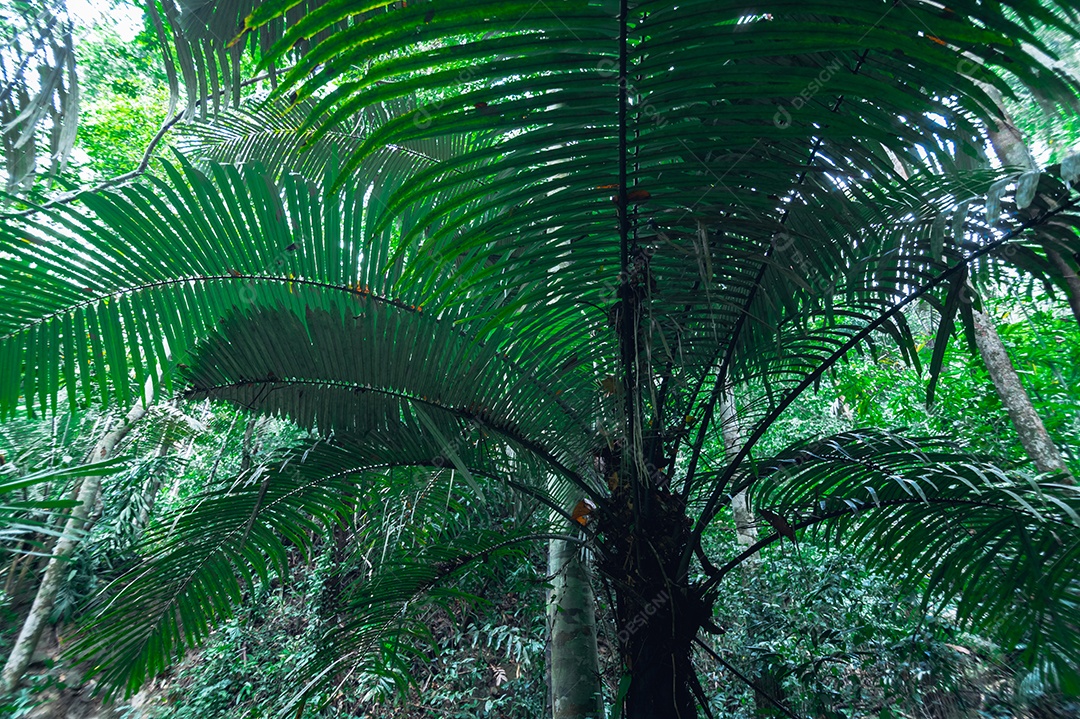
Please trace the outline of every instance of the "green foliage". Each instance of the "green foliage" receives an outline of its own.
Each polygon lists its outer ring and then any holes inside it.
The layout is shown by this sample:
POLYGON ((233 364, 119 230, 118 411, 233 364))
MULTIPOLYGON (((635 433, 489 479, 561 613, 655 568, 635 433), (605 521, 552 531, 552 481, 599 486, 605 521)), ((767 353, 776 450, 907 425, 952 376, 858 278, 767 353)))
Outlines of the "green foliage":
POLYGON ((20 687, 15 693, 5 696, 0 696, 0 711, 5 712, 3 716, 15 719, 31 716, 50 700, 48 694, 51 690, 64 690, 67 685, 61 680, 50 674, 32 677, 28 686, 20 687))
MULTIPOLYGON (((389 665, 386 671, 353 671, 350 680, 316 692, 298 716, 373 717, 411 716, 541 717, 543 712, 543 582, 536 569, 544 560, 534 544, 528 553, 492 554, 443 580, 443 599, 435 604, 422 600, 401 617, 429 628, 415 637, 419 641, 401 666, 389 665)), ((157 719, 268 716, 271 708, 289 702, 296 687, 298 667, 315 661, 325 650, 329 632, 338 633, 356 614, 348 609, 351 582, 382 581, 379 570, 359 578, 355 570, 389 550, 386 535, 370 545, 353 529, 339 528, 320 536, 305 555, 292 546, 287 552, 288 576, 273 571, 246 589, 237 613, 210 633, 204 648, 177 667, 146 715, 157 719), (354 539, 361 544, 362 557, 349 547, 354 539)), ((451 503, 447 517, 489 531, 511 532, 532 526, 537 514, 504 492, 492 505, 478 505, 479 513, 451 503)), ((427 544, 445 539, 446 532, 459 532, 417 506, 409 510, 432 521, 396 527, 398 541, 427 544)), ((384 500, 394 505, 399 499, 380 489, 384 500)), ((447 502, 445 491, 433 491, 436 502, 447 502)))
MULTIPOLYGON (((1080 706, 1055 696, 1039 683, 1038 674, 1018 671, 1010 654, 957 626, 952 606, 925 607, 918 596, 871 570, 856 557, 808 537, 795 549, 789 545, 764 552, 761 563, 740 581, 730 582, 717 608, 727 632, 713 643, 732 664, 751 675, 765 670, 773 674, 791 709, 799 716, 835 718, 855 716, 895 717, 952 717, 1075 716, 1080 706)), ((732 683, 728 671, 703 654, 697 658, 708 687, 715 692, 713 709, 717 716, 734 718, 757 716, 752 690, 732 683)), ((717 535, 720 550, 731 540, 717 535)))
MULTIPOLYGON (((543 715, 543 631, 541 597, 534 584, 514 593, 523 568, 536 579, 528 564, 517 568, 486 569, 479 575, 489 578, 479 583, 472 574, 454 583, 471 594, 477 591, 487 593, 482 604, 454 600, 444 609, 425 609, 424 620, 432 625, 434 636, 420 659, 412 664, 413 686, 400 698, 395 685, 376 675, 363 674, 338 690, 325 709, 305 708, 300 716, 365 717, 477 717, 538 718, 543 715), (498 585, 505 583, 509 591, 503 594, 498 585), (498 677, 498 670, 508 673, 504 680, 498 677)), ((143 714, 154 719, 190 719, 212 716, 224 719, 267 715, 267 708, 281 702, 288 693, 296 662, 307 660, 316 649, 316 621, 329 577, 328 554, 323 555, 312 565, 298 565, 288 586, 275 579, 269 584, 259 584, 236 617, 217 629, 199 653, 180 664, 169 677, 167 693, 143 714)))
MULTIPOLYGON (((151 23, 144 17, 142 26, 130 41, 120 36, 116 22, 109 11, 129 3, 124 0, 105 0, 99 5, 100 15, 90 26, 79 27, 78 51, 82 86, 87 100, 94 103, 113 96, 123 96, 138 100, 149 89, 162 86, 167 79, 160 63, 159 50, 151 23)), ((130 31, 124 28, 125 35, 130 31)))
POLYGON ((125 92, 118 92, 89 103, 79 129, 78 148, 85 152, 89 160, 80 170, 86 170, 89 177, 83 174, 83 179, 105 180, 135 170, 143 159, 144 149, 148 146, 164 121, 167 99, 159 88, 131 97, 125 92))
MULTIPOLYGON (((304 631, 314 608, 310 601, 304 601, 305 595, 314 596, 320 589, 316 574, 301 573, 290 585, 289 600, 285 600, 280 579, 275 578, 276 590, 266 583, 260 584, 245 603, 241 613, 217 629, 204 649, 195 657, 178 668, 168 696, 161 698, 170 706, 156 708, 150 716, 174 719, 193 719, 204 716, 239 717, 257 715, 286 685, 293 663, 306 652, 304 631)), ((307 709, 302 716, 310 717, 318 714, 307 709)))
MULTIPOLYGON (((829 380, 828 389, 800 401, 799 410, 775 425, 770 446, 779 450, 784 437, 831 433, 862 426, 911 428, 915 432, 956 437, 975 452, 1009 461, 1014 466, 1029 462, 979 357, 960 339, 949 343, 936 402, 927 409, 922 400, 924 377, 894 351, 847 361, 829 380)), ((1076 419, 1080 382, 1080 328, 1074 318, 1059 311, 1041 310, 1024 301, 994 302, 993 319, 1038 413, 1074 471, 1080 471, 1074 451, 1080 441, 1076 419)), ((932 339, 919 333, 915 336, 925 363, 932 348, 932 339)))
MULTIPOLYGON (((870 430, 807 440, 776 436, 778 416, 855 348, 876 352, 883 340, 942 384, 956 363, 944 340, 971 321, 961 296, 970 273, 980 284, 1030 265, 1034 246, 1077 247, 1075 179, 1062 166, 1025 176, 975 169, 997 91, 1035 87, 1051 106, 1076 107, 1078 81, 1042 60, 1041 24, 1075 36, 1076 9, 1068 2, 913 4, 778 3, 750 16, 743 3, 566 1, 557 9, 518 2, 341 3, 161 3, 189 95, 238 97, 244 47, 267 63, 298 57, 268 104, 192 130, 203 165, 182 156, 145 182, 45 210, 0 230, 0 416, 135 402, 146 384, 294 420, 315 436, 192 494, 114 555, 133 559, 97 603, 73 649, 110 688, 132 691, 235 617, 236 607, 323 550, 333 552, 304 650, 279 637, 258 649, 270 672, 249 686, 211 661, 192 711, 234 711, 221 692, 240 688, 243 702, 283 704, 293 714, 327 706, 351 682, 371 701, 405 690, 432 638, 424 612, 447 608, 462 590, 449 582, 483 560, 521 560, 528 542, 544 537, 528 526, 473 522, 496 490, 510 486, 546 514, 582 496, 633 519, 598 530, 631 546, 614 592, 632 602, 638 578, 702 601, 696 634, 732 565, 714 568, 698 543, 732 493, 749 488, 778 536, 821 523, 822 539, 848 542, 859 561, 927 601, 949 602, 958 624, 991 632, 1016 661, 1070 690, 1077 688, 1075 560, 1080 549, 1076 489, 1030 480, 940 439, 870 430), (901 311, 922 296, 942 317, 927 358, 901 311), (718 401, 734 382, 740 391, 741 447, 719 441, 718 401), (289 696, 262 690, 288 664, 289 696), (649 522, 657 506, 675 508, 672 522, 649 522), (652 553, 662 565, 649 578, 640 561, 652 553), (240 42, 227 41, 247 12, 240 42), (705 575, 689 579, 694 555, 705 575)), ((849 695, 795 642, 780 666, 812 687, 811 710, 830 711, 849 695)), ((509 707, 462 693, 461 678, 479 676, 462 660, 444 691, 475 714, 509 707)), ((814 649, 850 657, 869 639, 808 631, 814 649)), ((827 619, 862 627, 887 610, 840 605, 827 619)), ((499 624, 483 629, 496 654, 512 639, 522 657, 531 643, 499 624)), ((834 420, 800 420, 803 429, 826 430, 834 420)), ((597 530, 568 523, 592 544, 597 530)), ((855 586, 844 576, 821 594, 855 586)))
POLYGON ((107 14, 93 26, 81 29, 78 49, 84 100, 83 111, 79 121, 76 146, 83 154, 83 162, 76 165, 80 182, 105 180, 136 170, 146 150, 166 119, 170 109, 169 94, 152 30, 145 28, 129 42, 122 41, 107 14))
POLYGON ((37 532, 60 537, 59 521, 63 517, 62 510, 70 509, 76 503, 64 497, 64 490, 71 481, 93 476, 104 477, 115 474, 122 469, 122 463, 116 460, 108 460, 44 470, 12 478, 13 472, 0 472, 0 551, 15 552, 41 551, 42 545, 36 540, 37 532))
MULTIPOLYGON (((397 470, 386 444, 375 439, 370 445, 303 446, 275 457, 270 467, 262 466, 240 476, 239 481, 206 491, 173 509, 143 540, 141 550, 146 558, 115 581, 119 596, 110 591, 72 651, 95 662, 89 667, 112 685, 125 685, 131 693, 145 680, 161 672, 174 657, 205 639, 215 622, 232 617, 234 605, 260 582, 289 575, 289 548, 310 556, 315 538, 340 530, 347 532, 348 550, 334 560, 339 586, 330 602, 336 613, 348 607, 347 617, 321 628, 316 652, 290 667, 301 677, 315 678, 291 700, 302 705, 311 696, 321 696, 346 661, 349 675, 370 672, 406 683, 391 646, 424 638, 426 632, 410 610, 446 595, 439 587, 443 580, 480 559, 518 554, 517 544, 531 539, 527 527, 504 526, 500 533, 460 525, 462 513, 479 510, 466 482, 454 482, 454 472, 443 471, 430 476, 397 470), (366 464, 360 458, 375 450, 366 464)), ((400 446, 407 467, 410 444, 400 446)), ((463 447, 458 455, 470 457, 463 447)))

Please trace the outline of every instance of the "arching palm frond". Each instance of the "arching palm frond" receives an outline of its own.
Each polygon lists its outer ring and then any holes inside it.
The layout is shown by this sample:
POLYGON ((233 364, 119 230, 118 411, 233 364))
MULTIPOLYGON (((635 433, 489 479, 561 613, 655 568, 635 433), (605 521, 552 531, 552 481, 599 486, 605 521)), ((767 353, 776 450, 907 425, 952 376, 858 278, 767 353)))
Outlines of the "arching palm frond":
MULTIPOLYGON (((913 336, 901 309, 916 299, 925 299, 950 318, 968 307, 972 298, 965 288, 970 273, 981 268, 992 253, 1009 257, 1012 248, 1031 241, 1035 232, 1056 222, 1071 223, 1079 216, 1073 208, 1080 199, 1062 180, 1044 173, 1043 184, 1055 199, 1052 203, 1043 203, 1026 219, 1036 226, 1030 233, 1019 227, 1007 233, 991 229, 986 222, 990 190, 1013 177, 994 171, 970 171, 949 179, 923 175, 885 186, 852 184, 851 189, 863 202, 831 203, 815 208, 827 217, 823 221, 808 210, 808 222, 793 210, 775 257, 762 268, 760 286, 746 305, 746 319, 733 334, 734 343, 711 344, 713 365, 702 365, 707 373, 692 392, 685 412, 700 413, 699 403, 707 407, 709 384, 722 377, 747 382, 740 422, 756 440, 798 393, 814 385, 835 362, 858 343, 894 342, 910 363, 919 365, 913 336), (824 209, 844 209, 856 218, 840 224, 824 209), (818 237, 809 254, 785 251, 818 237), (832 239, 842 234, 848 238, 840 248, 828 247, 832 239), (801 231, 798 241, 790 235, 801 231)), ((707 468, 728 464, 720 438, 721 426, 700 429, 692 445, 707 468)), ((931 389, 940 370, 946 339, 955 325, 943 323, 939 329, 941 346, 930 362, 931 389)), ((693 490, 712 489, 712 507, 719 494, 712 471, 700 477, 689 477, 693 490)), ((726 479, 718 485, 726 491, 726 479)))
MULTIPOLYGON (((235 307, 277 302, 275 291, 287 297, 294 286, 337 287, 344 296, 370 296, 403 308, 419 306, 421 293, 391 289, 396 272, 385 265, 394 240, 389 230, 375 237, 366 229, 378 211, 378 188, 367 185, 327 203, 298 177, 290 176, 278 186, 256 168, 213 167, 208 175, 184 163, 165 166, 166 179, 155 178, 150 186, 131 186, 118 192, 83 196, 91 212, 60 207, 40 220, 4 227, 3 275, 6 305, 0 324, 4 384, 2 410, 8 416, 22 401, 31 413, 37 406, 56 408, 58 388, 68 386, 67 400, 73 404, 80 399, 106 401, 112 392, 128 402, 132 371, 136 382, 156 378, 161 367, 166 384, 171 384, 172 368, 235 307), (84 244, 72 243, 71 236, 78 236, 84 244), (46 359, 59 354, 59 364, 46 359)), ((378 187, 395 180, 384 177, 378 187)))
MULTIPOLYGON (((401 308, 362 296, 329 306, 297 287, 294 311, 266 311, 229 318, 192 358, 189 397, 226 399, 246 409, 284 413, 303 425, 330 432, 377 436, 392 443, 396 434, 417 432, 448 445, 450 452, 466 429, 480 430, 544 461, 583 491, 594 494, 591 469, 592 431, 589 418, 579 409, 590 405, 594 391, 590 384, 564 376, 558 385, 550 379, 558 364, 543 356, 519 359, 510 338, 490 337, 484 343, 462 332, 451 315, 433 317, 416 308, 401 308)), ((430 460, 445 454, 436 447, 425 457, 430 460)))
MULTIPOLYGON (((303 126, 312 103, 305 100, 290 106, 282 101, 262 98, 249 101, 237 108, 224 110, 207 119, 180 125, 176 146, 192 163, 208 162, 220 164, 259 164, 277 179, 292 172, 315 182, 327 177, 327 169, 339 167, 342 160, 351 156, 365 136, 392 118, 415 112, 412 102, 391 102, 365 109, 346 127, 339 128, 315 139, 315 130, 303 126)), ((385 146, 368 158, 353 174, 361 178, 374 178, 384 174, 393 177, 412 176, 424 170, 469 157, 470 152, 487 142, 482 135, 462 135, 385 146)))
MULTIPOLYGON (((373 636, 383 640, 398 632, 415 635, 417 627, 408 620, 407 606, 471 554, 502 550, 507 536, 494 538, 452 529, 463 525, 453 519, 476 509, 477 498, 469 482, 455 481, 450 470, 440 470, 431 458, 449 451, 415 425, 389 435, 344 436, 336 442, 282 452, 271 465, 243 474, 228 486, 206 491, 165 517, 145 536, 142 546, 147 558, 117 579, 105 593, 70 650, 110 687, 132 691, 202 641, 217 622, 231 615, 233 607, 256 581, 268 581, 272 575, 284 580, 289 573, 288 552, 295 549, 307 555, 317 550, 317 539, 340 528, 349 533, 349 546, 367 555, 366 569, 343 583, 368 597, 365 611, 351 617, 350 631, 325 638, 327 644, 365 643, 368 652, 356 654, 358 672, 381 661, 369 643, 373 636)), ((480 477, 498 478, 509 472, 526 481, 545 468, 513 454, 494 455, 480 439, 471 436, 452 451, 480 477)))
POLYGON ((500 301, 486 297, 439 312, 424 308, 421 290, 394 287, 399 273, 389 263, 396 236, 390 229, 371 234, 380 188, 408 177, 380 179, 345 196, 324 199, 295 175, 285 178, 279 188, 259 169, 212 166, 212 178, 185 164, 165 167, 169 179, 111 194, 85 196, 93 216, 66 209, 52 216, 61 228, 43 221, 12 229, 11 253, 1 258, 11 299, 5 312, 0 366, 5 382, 1 404, 8 415, 19 405, 55 408, 62 385, 71 403, 84 399, 129 401, 131 379, 140 385, 148 378, 172 386, 174 368, 202 364, 193 375, 195 392, 289 413, 324 430, 368 431, 400 413, 402 406, 422 404, 442 415, 482 426, 547 457, 587 492, 592 438, 589 411, 594 395, 587 346, 577 337, 582 359, 568 364, 563 353, 520 342, 503 332, 480 339, 465 319, 500 301), (72 244, 62 230, 76 231, 87 245, 72 244), (204 352, 195 347, 216 337, 204 352))
MULTIPOLYGON (((634 340, 644 364, 640 378, 690 366, 687 376, 671 378, 694 398, 668 418, 694 414, 698 397, 709 417, 713 390, 732 378, 735 359, 748 358, 794 316, 841 318, 830 329, 815 318, 817 337, 783 369, 798 389, 817 362, 925 281, 966 257, 963 247, 971 192, 944 192, 960 171, 978 164, 984 129, 998 110, 988 90, 1009 95, 1011 86, 1037 85, 1046 103, 1075 107, 1078 82, 1059 69, 1041 66, 1041 25, 1076 35, 1074 6, 1021 0, 986 8, 970 3, 944 8, 929 2, 748 6, 744 3, 570 2, 552 8, 513 2, 470 3, 436 0, 361 19, 345 6, 329 6, 308 14, 288 31, 270 57, 311 32, 339 28, 294 67, 279 89, 313 101, 308 124, 320 134, 337 131, 358 113, 392 99, 420 98, 416 112, 390 119, 366 135, 345 165, 346 174, 388 143, 499 132, 503 138, 456 160, 464 171, 450 174, 454 160, 420 173, 389 198, 385 221, 415 207, 401 244, 419 248, 409 279, 428 282, 431 268, 455 265, 442 290, 507 293, 508 301, 492 319, 527 333, 552 321, 616 325, 628 291, 638 292, 649 343, 634 340), (877 207, 887 195, 868 186, 907 191, 900 179, 913 168, 930 168, 934 212, 915 216, 877 245, 873 232, 905 218, 877 207), (718 364, 721 382, 701 381, 718 364), (481 186, 442 197, 467 181, 481 186)), ((253 29, 284 11, 287 0, 262 4, 245 23, 253 29)), ((623 388, 654 402, 646 386, 623 388)), ((882 328, 904 339, 896 318, 882 328)), ((1021 227, 1021 218, 1012 216, 1005 231, 1021 227)), ((787 391, 776 382, 778 403, 787 391)))
MULTIPOLYGON (((991 68, 1032 79, 1016 40, 1042 46, 1037 37, 1001 9, 980 16, 971 5, 942 12, 930 3, 864 4, 843 10, 832 4, 784 6, 752 15, 742 3, 704 3, 674 8, 662 2, 631 3, 626 58, 632 81, 626 122, 632 130, 625 148, 618 146, 618 2, 570 2, 553 9, 512 2, 484 4, 483 10, 450 0, 400 8, 342 29, 298 65, 281 91, 298 84, 301 95, 327 89, 309 114, 319 132, 332 132, 363 109, 393 98, 432 97, 428 102, 367 137, 350 159, 353 164, 390 142, 485 130, 502 132, 507 139, 486 152, 484 172, 494 180, 489 194, 504 206, 523 205, 501 224, 519 233, 531 225, 568 239, 586 232, 612 237, 610 198, 620 152, 630 157, 629 183, 650 195, 635 211, 640 233, 649 220, 665 228, 696 231, 699 218, 778 221, 798 176, 894 174, 892 157, 907 157, 921 166, 928 152, 941 168, 956 165, 946 144, 975 150, 979 119, 989 105, 979 81, 1002 85, 991 68), (468 34, 468 21, 482 15, 484 36, 468 34), (536 71, 533 52, 559 60, 536 71), (342 81, 343 65, 366 70, 342 81), (953 121, 944 126, 932 114, 944 113, 953 121)), ((288 33, 279 46, 352 17, 352 8, 333 6, 309 14, 288 33)), ((1053 72, 1039 80, 1048 98, 1075 104, 1074 83, 1053 72)), ((1016 2, 1017 15, 1069 27, 1037 2, 1016 2)), ((255 28, 289 3, 265 2, 247 22, 255 28)), ((419 182, 404 192, 421 194, 430 188, 419 182)), ((471 236, 480 241, 489 229, 473 226, 471 236)), ((430 185, 458 181, 444 175, 430 185)), ((431 205, 434 217, 447 208, 431 205)))
POLYGON ((979 303, 979 292, 969 292, 969 284, 984 292, 998 285, 1015 282, 1019 270, 1031 281, 1042 282, 1050 296, 1054 294, 1054 285, 1059 285, 1068 298, 1077 288, 1069 282, 1075 275, 1070 269, 1080 248, 1080 215, 1075 209, 1077 202, 1072 190, 1077 188, 1080 175, 1074 167, 1077 161, 1070 158, 1064 163, 1051 166, 1042 171, 1029 168, 1019 172, 1011 170, 988 187, 984 198, 974 204, 962 196, 956 197, 951 207, 942 208, 933 220, 931 241, 935 256, 950 259, 958 254, 979 252, 1000 238, 1007 228, 1029 225, 1030 229, 971 263, 968 271, 958 275, 938 292, 928 295, 927 299, 937 310, 940 318, 934 344, 935 350, 929 369, 928 401, 932 402, 947 347, 954 330, 961 328, 969 339, 975 337, 971 307, 979 303))
MULTIPOLYGON (((326 4, 326 0, 303 0, 292 2, 289 10, 254 32, 243 30, 243 20, 259 3, 254 0, 165 0, 159 4, 148 3, 147 8, 161 46, 173 104, 178 102, 181 84, 187 96, 188 114, 193 115, 198 107, 204 120, 211 106, 216 112, 223 103, 236 107, 241 103, 241 86, 245 64, 263 57, 272 45, 282 38, 286 26, 294 23, 307 12, 326 4)), ((312 45, 322 41, 330 34, 327 30, 293 43, 285 54, 293 57, 300 56, 312 45)), ((276 83, 275 64, 269 63, 271 82, 276 83)))
MULTIPOLYGON (((1049 478, 1037 480, 999 469, 992 461, 966 454, 953 443, 941 439, 906 437, 877 430, 863 430, 798 444, 757 466, 758 477, 746 476, 732 490, 750 487, 756 505, 781 534, 807 527, 845 545, 875 568, 926 594, 927 600, 955 609, 959 622, 990 634, 1023 665, 1051 665, 1059 684, 1071 692, 1080 689, 1080 647, 1075 630, 1080 587, 1074 570, 1080 554, 1080 490, 1049 478)), ((761 541, 765 545, 779 538, 779 533, 761 541)))

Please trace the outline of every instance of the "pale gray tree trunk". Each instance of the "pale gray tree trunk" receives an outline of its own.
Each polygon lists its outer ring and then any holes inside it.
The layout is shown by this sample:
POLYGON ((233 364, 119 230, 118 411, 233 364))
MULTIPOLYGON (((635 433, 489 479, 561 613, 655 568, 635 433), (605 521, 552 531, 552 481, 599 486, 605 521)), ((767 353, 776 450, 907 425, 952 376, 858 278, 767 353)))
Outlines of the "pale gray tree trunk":
MULTIPOLYGON (((0 676, 0 695, 14 690, 30 663, 34 651, 40 639, 51 611, 68 562, 77 547, 84 524, 91 510, 97 502, 101 486, 101 477, 94 476, 83 478, 77 497, 77 505, 72 511, 65 525, 63 534, 54 546, 32 606, 0 676)), ((112 456, 117 446, 135 424, 146 415, 146 406, 138 404, 129 411, 120 425, 106 433, 93 449, 89 460, 96 462, 104 460, 112 456)))
MULTIPOLYGON (((164 477, 164 473, 160 467, 155 467, 153 474, 149 477, 143 491, 142 501, 135 524, 140 532, 145 528, 147 523, 152 515, 158 494, 160 493, 164 477)), ((155 459, 161 460, 168 456, 173 447, 173 442, 167 436, 162 438, 158 448, 155 453, 155 459)))
MULTIPOLYGON (((183 474, 180 472, 175 472, 170 486, 166 492, 166 496, 169 506, 173 505, 179 497, 179 493, 183 482, 183 474)), ((178 451, 181 462, 185 466, 189 463, 194 453, 195 436, 191 436, 188 440, 187 444, 178 451)))
MULTIPOLYGON (((990 87, 990 94, 996 102, 999 117, 994 127, 988 129, 989 139, 994 152, 1003 164, 1015 166, 1027 170, 1037 170, 1038 166, 1023 138, 1004 108, 1000 92, 990 87)), ((1060 275, 1065 285, 1064 293, 1075 318, 1080 324, 1080 277, 1072 264, 1057 251, 1047 245, 1045 249, 1047 258, 1060 275)))
POLYGON ((1021 443, 1039 471, 1067 474, 1070 484, 1073 479, 1056 446, 1048 434, 1042 421, 1036 412, 1024 387, 990 318, 985 314, 972 308, 976 344, 992 382, 1016 429, 1021 443))
MULTIPOLYGON (((1023 386, 991 319, 973 308, 976 344, 993 384, 1015 427, 1022 445, 1040 472, 1060 472, 1072 479, 1059 451, 1047 432, 1041 419, 1035 411, 1028 394, 1023 386)), ((989 137, 992 148, 1002 163, 1030 170, 1039 169, 1021 134, 1005 110, 1000 92, 993 88, 989 93, 997 105, 998 120, 995 127, 989 128, 989 137)), ((1046 256, 1062 276, 1066 286, 1065 293, 1073 313, 1080 323, 1080 279, 1075 271, 1059 253, 1048 247, 1046 256)))
POLYGON ((600 677, 595 616, 595 602, 590 569, 579 544, 553 538, 549 543, 549 572, 553 585, 548 598, 547 610, 550 656, 549 677, 553 719, 603 719, 604 711, 600 677))
MULTIPOLYGON (((729 460, 739 452, 743 444, 742 432, 736 415, 733 391, 729 384, 721 397, 719 409, 721 428, 725 449, 725 456, 729 460)), ((758 538, 757 530, 747 494, 747 490, 743 490, 732 498, 732 508, 736 531, 736 541, 740 547, 748 547, 754 544, 758 538)), ((743 563, 743 567, 751 567, 759 561, 755 555, 743 563)))
POLYGON ((1028 170, 1037 169, 1037 165, 1020 132, 1006 112, 1003 105, 1003 100, 996 88, 989 88, 997 104, 997 112, 999 116, 996 122, 996 127, 988 127, 988 134, 991 145, 995 153, 1004 165, 1018 167, 1028 170))
MULTIPOLYGON (((730 461, 742 448, 744 440, 737 413, 733 387, 728 385, 721 396, 719 404, 719 413, 726 458, 730 461)), ((747 489, 734 495, 731 503, 736 532, 736 544, 744 550, 758 541, 757 524, 747 494, 747 489)), ((785 699, 784 690, 777 678, 775 669, 766 659, 757 666, 757 686, 774 700, 782 703, 785 699)), ((743 583, 753 591, 754 584, 761 580, 759 555, 753 555, 742 563, 741 570, 743 583)), ((754 613, 760 611, 760 603, 756 601, 748 605, 746 632, 748 642, 753 645, 758 639, 758 634, 753 627, 754 613)), ((763 717, 775 716, 772 702, 756 690, 754 694, 756 714, 763 717)))
POLYGON ((241 473, 247 472, 250 468, 252 463, 253 445, 253 440, 257 424, 259 420, 254 416, 248 418, 242 443, 240 469, 241 473))

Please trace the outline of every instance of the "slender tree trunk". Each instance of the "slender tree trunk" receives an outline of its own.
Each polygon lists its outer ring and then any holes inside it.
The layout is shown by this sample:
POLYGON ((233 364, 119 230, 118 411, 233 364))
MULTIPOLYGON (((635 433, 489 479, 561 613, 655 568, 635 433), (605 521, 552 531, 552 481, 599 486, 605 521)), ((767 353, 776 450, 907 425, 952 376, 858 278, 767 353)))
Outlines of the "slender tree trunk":
MULTIPOLYGON (((1037 163, 1023 139, 1022 135, 1005 111, 1000 93, 996 88, 990 88, 990 95, 996 100, 999 117, 995 128, 989 128, 988 134, 992 148, 1003 164, 1017 166, 1029 171, 1038 169, 1037 163)), ((1064 284, 1064 292, 1076 320, 1080 324, 1080 278, 1071 264, 1057 251, 1049 246, 1044 246, 1047 258, 1060 275, 1064 284)))
MULTIPOLYGON (((3 594, 11 596, 14 584, 13 581, 22 563, 34 555, 30 554, 23 554, 16 551, 13 555, 6 574, 6 578, 3 590, 3 594)), ((20 542, 19 549, 22 549, 23 543, 20 542)))
POLYGON ((990 88, 990 93, 997 103, 999 116, 996 122, 996 127, 988 127, 988 134, 992 148, 1003 164, 1022 168, 1026 170, 1037 169, 1037 165, 1019 130, 1013 123, 1004 109, 1002 96, 995 88, 990 88))
POLYGON ((992 381, 1017 431, 1021 443, 1039 471, 1067 474, 1072 484, 1072 477, 1057 448, 1047 432, 1016 372, 1001 340, 990 318, 985 314, 973 309, 976 344, 992 381))
POLYGON ((206 486, 213 486, 217 472, 225 455, 229 440, 230 440, 237 421, 237 415, 233 415, 229 428, 225 434, 225 440, 221 443, 221 448, 208 474, 206 482, 206 486))
POLYGON ((240 469, 241 473, 245 472, 250 469, 252 462, 252 453, 253 439, 258 421, 254 415, 248 418, 242 443, 240 469))
MULTIPOLYGON (((736 411, 733 388, 729 385, 725 390, 719 405, 722 436, 725 447, 725 455, 729 460, 741 450, 744 440, 736 411)), ((747 495, 746 489, 732 497, 732 509, 736 532, 736 542, 740 548, 748 548, 758 541, 757 525, 747 495)), ((757 662, 756 673, 757 686, 764 692, 768 692, 771 699, 781 702, 785 700, 783 688, 773 665, 767 660, 757 662)), ((761 611, 760 597, 756 596, 747 608, 746 638, 751 645, 757 644, 760 638, 753 623, 761 611)), ((756 554, 741 564, 743 582, 751 587, 760 583, 760 558, 756 554)), ((754 697, 757 716, 770 717, 775 715, 774 705, 761 692, 754 690, 754 697)))
MULTIPOLYGON (((30 571, 36 567, 38 557, 34 555, 27 555, 27 560, 23 563, 15 582, 14 589, 8 594, 14 597, 21 596, 22 592, 22 588, 27 575, 30 571)), ((50 553, 54 542, 47 542, 50 553)))
MULTIPOLYGON (((98 500, 101 484, 101 477, 85 477, 77 495, 77 504, 66 522, 62 536, 54 546, 32 606, 0 676, 0 694, 10 693, 16 686, 28 667, 52 609, 68 561, 78 545, 79 535, 90 512, 98 500)), ((140 403, 130 410, 121 424, 105 434, 93 449, 91 456, 92 461, 99 461, 109 458, 114 452, 117 445, 146 413, 146 408, 140 403)))
POLYGON ((548 597, 547 612, 549 633, 550 665, 549 676, 552 711, 552 719, 603 719, 604 713, 600 677, 595 616, 595 602, 590 569, 580 546, 575 543, 559 540, 549 540, 549 575, 553 577, 553 587, 548 597))
MULTIPOLYGON (((736 455, 743 445, 742 433, 736 414, 733 390, 729 385, 725 390, 719 408, 722 435, 725 447, 725 455, 729 460, 736 455)), ((755 522, 747 495, 747 491, 743 490, 732 498, 732 508, 736 531, 736 540, 738 545, 745 548, 754 544, 758 538, 755 522)), ((756 567, 757 558, 753 557, 741 565, 748 569, 756 567)))
MULTIPOLYGON (((146 525, 153 513, 157 497, 160 492, 164 477, 164 473, 160 467, 155 467, 153 473, 148 479, 143 491, 142 501, 136 521, 136 526, 140 532, 146 525)), ((155 454, 157 460, 163 460, 173 448, 173 442, 166 436, 163 437, 155 454)))

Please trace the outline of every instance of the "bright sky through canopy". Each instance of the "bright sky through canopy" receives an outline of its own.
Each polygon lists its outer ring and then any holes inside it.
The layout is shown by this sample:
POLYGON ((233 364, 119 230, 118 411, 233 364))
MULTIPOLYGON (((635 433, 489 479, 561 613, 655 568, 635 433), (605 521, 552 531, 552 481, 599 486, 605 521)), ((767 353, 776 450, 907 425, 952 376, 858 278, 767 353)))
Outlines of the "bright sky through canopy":
POLYGON ((142 9, 132 3, 114 0, 68 0, 67 5, 69 12, 77 19, 79 26, 88 27, 99 23, 112 25, 114 29, 122 41, 129 42, 133 40, 140 30, 142 25, 142 9))

